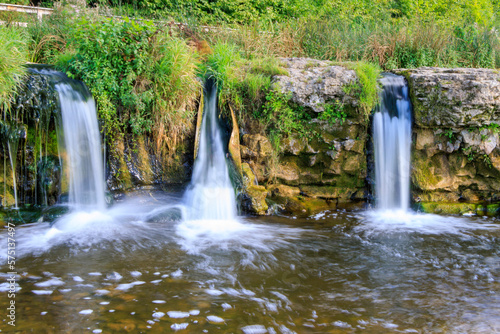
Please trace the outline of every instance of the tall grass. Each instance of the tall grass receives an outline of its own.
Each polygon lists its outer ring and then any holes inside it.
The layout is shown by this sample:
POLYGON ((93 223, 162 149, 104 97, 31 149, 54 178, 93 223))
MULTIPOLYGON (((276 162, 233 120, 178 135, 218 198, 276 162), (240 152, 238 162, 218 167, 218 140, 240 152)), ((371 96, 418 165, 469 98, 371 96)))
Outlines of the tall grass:
POLYGON ((67 43, 74 26, 73 19, 76 14, 68 10, 65 6, 54 10, 52 14, 44 17, 43 21, 39 21, 35 16, 30 21, 27 30, 30 37, 28 45, 29 49, 29 57, 31 62, 38 63, 44 63, 53 64, 57 62, 60 55, 66 52, 67 43))
POLYGON ((22 30, 22 28, 15 27, 11 27, 0 25, 0 109, 4 109, 4 112, 10 109, 12 97, 16 91, 22 77, 25 73, 25 69, 23 65, 25 65, 28 56, 27 47, 27 36, 22 30))
POLYGON ((237 26, 230 29, 223 29, 200 32, 200 38, 208 40, 211 44, 224 43, 237 46, 244 58, 273 57, 304 57, 341 62, 348 61, 365 61, 375 63, 386 70, 397 68, 412 68, 424 66, 455 67, 477 67, 496 68, 500 67, 500 42, 499 29, 479 25, 457 24, 450 24, 450 22, 416 18, 390 21, 371 21, 359 23, 337 18, 305 18, 278 24, 256 24, 237 26))
POLYGON ((163 142, 166 143, 170 152, 174 151, 180 139, 188 133, 192 126, 193 110, 195 110, 195 103, 201 87, 200 82, 196 77, 199 64, 199 58, 193 49, 188 46, 184 40, 163 33, 158 36, 152 46, 152 61, 153 71, 150 76, 154 93, 152 112, 154 120, 153 132, 156 138, 157 149, 161 147, 163 142))

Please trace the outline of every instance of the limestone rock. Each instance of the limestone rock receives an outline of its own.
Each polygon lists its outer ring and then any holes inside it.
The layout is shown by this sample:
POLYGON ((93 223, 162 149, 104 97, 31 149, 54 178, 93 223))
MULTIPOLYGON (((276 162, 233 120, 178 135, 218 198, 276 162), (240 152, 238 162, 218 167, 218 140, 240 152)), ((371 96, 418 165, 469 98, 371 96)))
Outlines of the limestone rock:
POLYGON ((410 70, 395 70, 396 73, 405 75, 408 81, 410 93, 413 105, 415 123, 418 127, 427 128, 440 127, 444 128, 463 127, 478 127, 495 123, 500 123, 500 74, 499 70, 461 68, 449 69, 424 67, 410 70))
POLYGON ((268 188, 273 196, 289 197, 293 197, 301 195, 300 194, 300 189, 296 187, 292 187, 280 184, 276 185, 273 185, 268 188))
POLYGON ((259 215, 266 215, 268 208, 266 201, 268 190, 263 186, 258 186, 257 178, 248 163, 242 163, 242 167, 243 181, 244 191, 248 199, 246 207, 247 210, 259 215))
POLYGON ((267 194, 268 192, 264 186, 255 185, 251 184, 246 188, 246 192, 250 198, 251 202, 251 208, 254 213, 260 215, 266 215, 268 208, 266 201, 267 194))
POLYGON ((275 81, 279 86, 283 93, 290 93, 292 96, 292 101, 301 106, 309 108, 316 112, 320 112, 324 111, 324 104, 329 101, 337 100, 354 107, 358 105, 358 101, 350 96, 347 96, 343 88, 347 85, 357 82, 357 77, 355 71, 347 69, 341 66, 333 66, 331 62, 327 61, 320 61, 307 58, 282 58, 281 60, 290 75, 276 76, 275 81))
POLYGON ((278 170, 277 170, 275 175, 277 179, 278 179, 284 183, 290 185, 295 185, 299 184, 300 173, 300 169, 298 168, 297 164, 293 163, 287 163, 279 166, 278 170))

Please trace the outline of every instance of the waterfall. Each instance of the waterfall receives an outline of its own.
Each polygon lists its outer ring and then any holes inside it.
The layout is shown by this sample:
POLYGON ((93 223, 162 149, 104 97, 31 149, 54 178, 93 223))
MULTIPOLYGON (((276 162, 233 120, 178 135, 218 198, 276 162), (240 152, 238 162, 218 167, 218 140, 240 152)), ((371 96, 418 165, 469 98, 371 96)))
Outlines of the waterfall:
POLYGON ((192 179, 185 194, 185 202, 188 208, 187 217, 188 220, 230 220, 235 218, 236 214, 236 203, 234 190, 229 175, 220 127, 218 123, 217 106, 217 86, 208 84, 205 93, 205 99, 199 143, 199 147, 197 157, 194 164, 192 179))
POLYGON ((375 167, 375 185, 376 207, 383 210, 394 209, 408 210, 410 202, 410 160, 411 138, 411 106, 408 94, 408 88, 404 78, 400 76, 388 75, 380 80, 383 86, 380 104, 373 117, 373 132, 375 167))
POLYGON ((75 210, 104 210, 106 206, 105 197, 105 188, 100 136, 94 100, 83 83, 62 81, 55 86, 59 96, 61 110, 64 144, 67 155, 69 174, 69 203, 75 210))

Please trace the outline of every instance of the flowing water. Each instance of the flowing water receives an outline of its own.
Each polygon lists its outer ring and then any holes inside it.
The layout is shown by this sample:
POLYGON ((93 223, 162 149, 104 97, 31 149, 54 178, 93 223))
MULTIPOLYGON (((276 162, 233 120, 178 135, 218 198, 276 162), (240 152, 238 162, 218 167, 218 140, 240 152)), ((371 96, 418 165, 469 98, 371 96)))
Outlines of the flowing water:
MULTIPOLYGON (((213 92, 208 92, 198 155, 191 184, 185 194, 148 190, 133 194, 105 210, 102 198, 95 199, 91 194, 104 195, 104 186, 95 180, 101 175, 102 162, 76 164, 95 175, 89 185, 79 183, 85 171, 77 172, 71 184, 76 189, 71 200, 75 209, 51 226, 43 221, 15 227, 16 328, 11 327, 3 315, 0 332, 40 333, 311 333, 500 333, 500 225, 498 219, 475 217, 450 217, 414 214, 405 210, 409 201, 400 167, 389 167, 397 181, 390 188, 399 196, 379 202, 379 207, 396 210, 357 212, 323 212, 307 219, 292 217, 236 217, 234 194, 229 178, 216 112, 216 98, 213 92)), ((7 296, 11 269, 7 265, 8 234, 5 228, 0 234, 0 293, 7 296)), ((92 109, 85 99, 59 86, 62 103, 76 104, 69 119, 75 120, 80 111, 92 109)), ((78 157, 93 157, 91 151, 100 152, 95 141, 76 150, 78 157)), ((7 310, 10 298, 0 298, 0 309, 7 310)), ((405 89, 393 89, 404 97, 405 89)), ((77 143, 84 140, 77 136, 73 140, 77 143)))
POLYGON ((410 202, 410 160, 411 138, 411 105, 408 93, 408 87, 403 77, 389 74, 380 80, 383 87, 380 106, 373 116, 373 133, 375 160, 375 187, 376 207, 381 210, 398 209, 404 211, 408 210, 410 202))
MULTIPOLYGON (((177 331, 183 333, 495 333, 500 331, 500 229, 499 220, 468 217, 445 217, 430 215, 408 215, 405 222, 398 215, 384 216, 377 212, 324 212, 308 219, 284 217, 240 218, 241 223, 221 231, 209 226, 202 230, 186 224, 181 218, 179 207, 183 201, 180 195, 151 192, 116 205, 105 213, 74 216, 76 229, 50 234, 48 223, 35 223, 17 227, 16 330, 22 332, 51 333, 164 333, 177 331)), ((2 232, 0 256, 2 279, 9 270, 5 264, 6 234, 2 232)), ((0 298, 0 309, 6 310, 8 298, 0 298)), ((0 293, 7 294, 8 283, 0 283, 0 293)), ((2 332, 13 331, 4 321, 0 325, 2 332)))
POLYGON ((217 86, 208 84, 205 93, 205 101, 197 157, 194 166, 191 183, 186 191, 185 200, 188 209, 186 218, 193 221, 200 220, 233 220, 236 216, 236 203, 234 190, 229 175, 221 131, 218 121, 217 104, 217 86))
MULTIPOLYGON (((61 106, 62 124, 64 135, 64 145, 67 153, 69 173, 69 204, 76 210, 104 210, 106 206, 105 197, 105 189, 102 152, 96 110, 94 100, 84 86, 77 90, 68 83, 60 83, 55 86, 59 96, 61 106)), ((72 85, 84 85, 74 81, 72 85)))

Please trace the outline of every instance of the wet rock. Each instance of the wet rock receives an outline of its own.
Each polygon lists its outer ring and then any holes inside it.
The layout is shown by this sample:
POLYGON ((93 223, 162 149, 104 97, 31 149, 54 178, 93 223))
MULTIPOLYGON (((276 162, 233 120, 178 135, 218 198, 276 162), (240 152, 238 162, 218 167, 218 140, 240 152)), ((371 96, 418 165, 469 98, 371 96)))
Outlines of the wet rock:
POLYGON ((250 208, 252 212, 258 215, 264 215, 267 213, 268 207, 266 200, 267 195, 268 191, 264 186, 254 185, 253 184, 246 187, 246 192, 250 198, 251 204, 250 208))
POLYGON ((260 215, 264 215, 267 213, 268 207, 266 200, 268 191, 264 186, 259 186, 257 180, 256 176, 248 163, 242 163, 243 187, 244 194, 242 204, 245 211, 254 213, 260 215))
POLYGON ((228 150, 234 164, 237 170, 241 174, 242 172, 242 167, 240 143, 240 137, 238 123, 234 112, 230 106, 232 126, 231 134, 228 146, 228 150))
POLYGON ((475 214, 478 206, 477 204, 467 203, 452 203, 430 202, 423 202, 419 204, 419 210, 426 213, 443 214, 461 214, 459 215, 468 214, 475 214))

